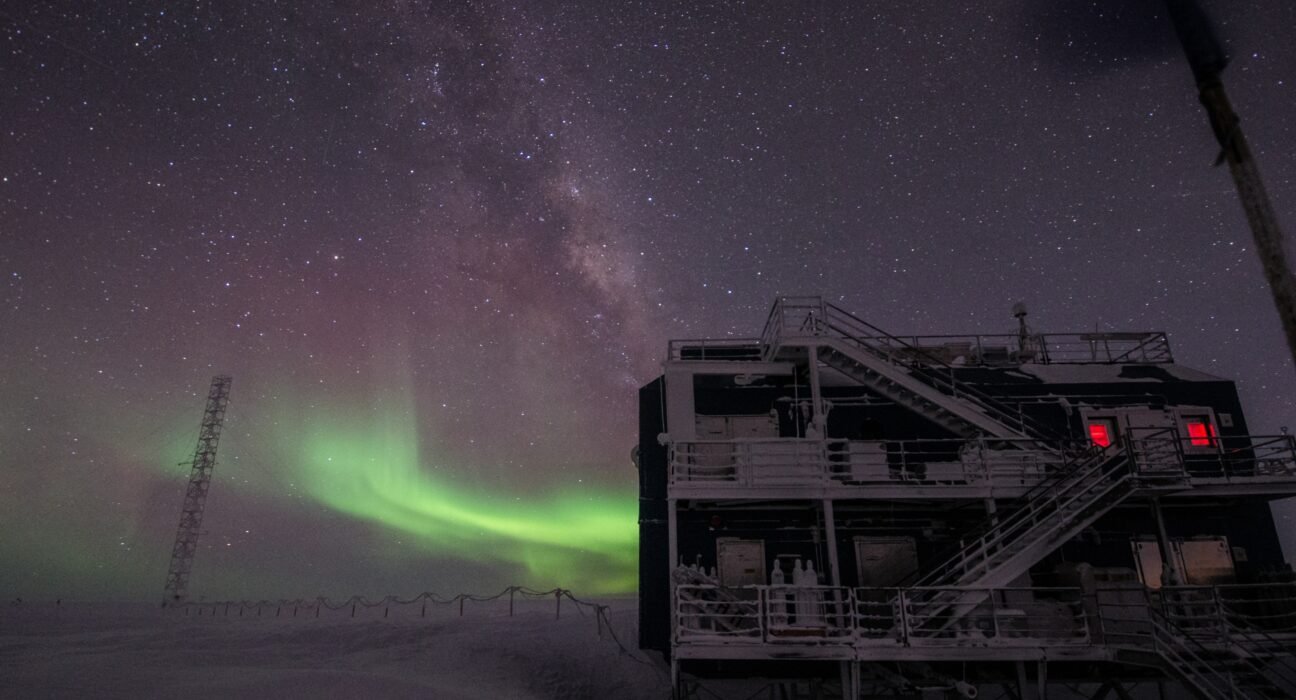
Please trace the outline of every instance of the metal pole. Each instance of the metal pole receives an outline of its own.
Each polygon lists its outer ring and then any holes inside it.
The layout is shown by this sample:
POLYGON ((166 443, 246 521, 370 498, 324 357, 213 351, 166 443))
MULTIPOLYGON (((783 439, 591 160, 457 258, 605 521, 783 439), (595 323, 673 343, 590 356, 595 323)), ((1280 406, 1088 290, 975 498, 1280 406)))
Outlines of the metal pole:
POLYGON ((1227 58, 1205 14, 1194 0, 1166 0, 1169 14, 1192 69, 1199 92, 1199 98, 1221 150, 1216 163, 1227 162, 1252 233, 1258 255, 1286 336, 1289 351, 1296 361, 1296 283, 1289 265, 1277 216, 1265 189, 1256 163, 1243 134, 1238 116, 1233 110, 1219 75, 1227 64, 1227 58))

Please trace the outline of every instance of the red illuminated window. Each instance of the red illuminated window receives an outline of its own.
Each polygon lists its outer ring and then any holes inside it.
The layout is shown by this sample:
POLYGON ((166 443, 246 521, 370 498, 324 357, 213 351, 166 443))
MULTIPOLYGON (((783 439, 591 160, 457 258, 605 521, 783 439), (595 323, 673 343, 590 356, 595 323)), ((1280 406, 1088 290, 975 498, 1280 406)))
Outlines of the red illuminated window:
POLYGON ((1190 445, 1197 447, 1210 447, 1214 446, 1217 435, 1213 425, 1208 419, 1202 418, 1195 417, 1186 419, 1186 426, 1190 445))
POLYGON ((1091 440, 1095 445, 1105 448, 1109 447, 1112 443, 1112 432, 1108 424, 1104 422, 1091 422, 1088 427, 1091 440))

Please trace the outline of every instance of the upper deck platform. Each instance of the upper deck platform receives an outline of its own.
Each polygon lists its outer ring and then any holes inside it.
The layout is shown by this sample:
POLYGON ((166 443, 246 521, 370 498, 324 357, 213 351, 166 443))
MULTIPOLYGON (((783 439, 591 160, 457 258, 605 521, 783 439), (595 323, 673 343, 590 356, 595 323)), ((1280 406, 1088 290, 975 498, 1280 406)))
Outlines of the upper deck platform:
POLYGON ((760 338, 684 339, 669 341, 666 358, 668 362, 753 362, 772 359, 772 347, 790 340, 840 335, 843 329, 853 340, 864 342, 906 362, 925 365, 979 367, 1010 367, 1025 364, 1172 364, 1174 360, 1166 334, 1161 331, 1144 331, 1002 334, 893 335, 864 322, 819 297, 781 297, 775 302, 760 338))

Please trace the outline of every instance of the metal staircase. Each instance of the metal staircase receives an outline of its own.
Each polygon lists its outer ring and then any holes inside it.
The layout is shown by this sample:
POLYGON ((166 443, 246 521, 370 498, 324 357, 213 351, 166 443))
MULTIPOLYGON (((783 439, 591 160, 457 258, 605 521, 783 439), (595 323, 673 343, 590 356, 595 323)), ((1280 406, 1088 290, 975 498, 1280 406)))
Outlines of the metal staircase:
POLYGON ((1139 488, 1125 455, 1096 452, 1045 482, 1021 499, 1018 507, 984 523, 978 530, 960 539, 959 550, 941 564, 927 572, 915 585, 921 587, 1006 587, 1035 563, 1096 520, 1139 488))
POLYGON ((1241 640, 1264 640, 1262 644, 1239 640, 1239 632, 1227 622, 1222 614, 1201 614, 1198 602, 1163 601, 1163 606, 1193 608, 1192 616, 1184 619, 1195 621, 1191 627, 1179 626, 1162 610, 1148 607, 1148 625, 1153 659, 1145 658, 1146 650, 1124 650, 1119 657, 1128 662, 1159 666, 1201 700, 1279 700, 1296 697, 1296 673, 1291 666, 1291 653, 1288 647, 1265 633, 1249 629, 1241 640))
POLYGON ((1167 458, 1165 446, 1178 444, 1174 429, 1157 429, 1127 434, 1122 445, 1114 449, 1091 449, 1023 496, 1014 510, 998 514, 959 541, 957 550, 913 584, 916 593, 925 589, 930 593, 910 596, 913 617, 923 620, 929 631, 948 628, 985 600, 987 589, 1008 587, 1036 563, 1138 491, 1178 490, 1189 486, 1181 460, 1167 458))
POLYGON ((819 361, 893 401, 924 416, 960 437, 973 438, 985 435, 1008 439, 1027 438, 1026 432, 1010 426, 1008 420, 1016 421, 1016 417, 1008 417, 1004 411, 994 410, 988 402, 976 399, 968 386, 959 392, 954 380, 945 381, 950 393, 943 392, 937 382, 925 380, 926 374, 893 364, 867 351, 834 338, 821 339, 817 354, 819 361))
POLYGON ((786 348, 814 347, 819 361, 959 435, 970 438, 985 435, 1009 439, 1031 438, 1052 441, 1061 437, 1037 422, 955 377, 955 368, 929 353, 885 332, 842 309, 817 297, 804 298, 780 298, 775 304, 762 336, 766 359, 774 359, 786 348))

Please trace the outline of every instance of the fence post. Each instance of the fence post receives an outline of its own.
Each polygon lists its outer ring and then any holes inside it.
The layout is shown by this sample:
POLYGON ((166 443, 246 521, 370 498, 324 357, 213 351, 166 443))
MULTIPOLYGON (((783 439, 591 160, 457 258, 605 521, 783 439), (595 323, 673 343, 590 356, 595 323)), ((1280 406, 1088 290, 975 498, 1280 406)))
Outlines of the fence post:
POLYGON ((281 612, 282 610, 282 606, 280 605, 281 606, 277 606, 276 615, 276 617, 280 617, 281 612))
POLYGON ((319 618, 320 614, 320 610, 322 606, 322 603, 317 601, 315 612, 315 618, 319 618))
POLYGON ((228 615, 230 604, 227 602, 225 606, 224 615, 226 617, 228 617, 228 615))
POLYGON ((514 596, 516 588, 511 586, 509 589, 509 615, 510 617, 514 616, 514 596))
POLYGON ((462 593, 459 598, 459 614, 462 618, 464 609, 464 601, 465 599, 462 593))
POLYGON ((353 602, 351 613, 351 617, 353 618, 355 617, 356 609, 356 603, 353 602))
POLYGON ((561 599, 562 589, 555 589, 556 609, 556 619, 560 619, 561 607, 561 599))
POLYGON ((427 601, 426 597, 423 599, 421 613, 421 618, 426 618, 426 609, 427 601))
POLYGON ((389 613, 389 605, 384 607, 384 616, 385 620, 388 617, 389 613))

